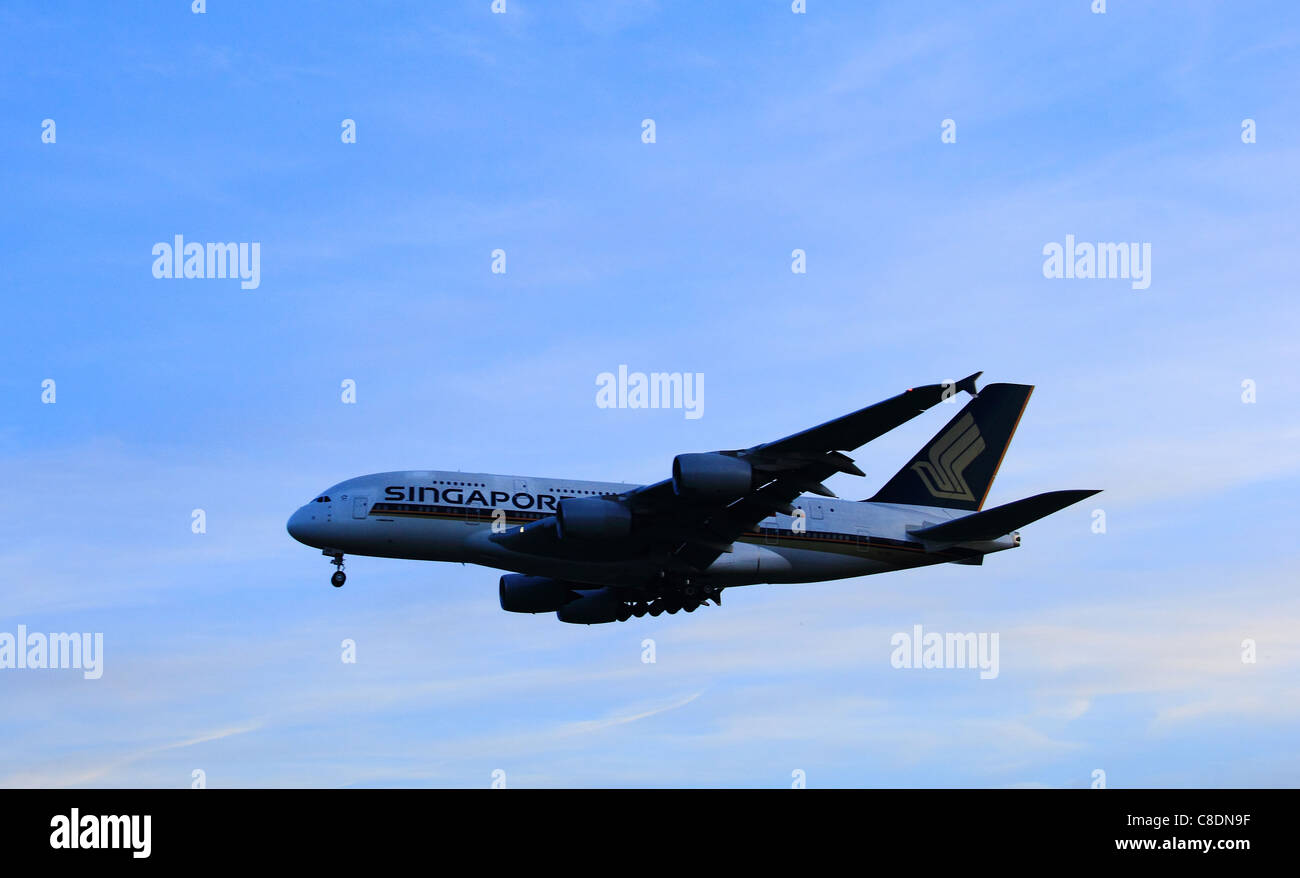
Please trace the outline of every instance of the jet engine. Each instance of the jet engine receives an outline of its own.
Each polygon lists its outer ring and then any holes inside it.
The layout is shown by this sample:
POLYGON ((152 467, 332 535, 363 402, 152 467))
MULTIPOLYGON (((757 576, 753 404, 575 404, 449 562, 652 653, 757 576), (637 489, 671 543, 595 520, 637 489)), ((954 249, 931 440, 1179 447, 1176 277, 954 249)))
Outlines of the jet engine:
POLYGON ((632 528, 632 518, 630 510, 618 502, 598 497, 566 498, 559 501, 557 508, 558 536, 562 539, 573 538, 591 540, 602 540, 619 539, 629 536, 632 528))
POLYGON ((517 574, 501 575, 499 582, 499 598, 502 609, 510 612, 525 613, 554 612, 569 602, 578 598, 579 594, 571 583, 555 579, 517 574))
POLYGON ((674 458, 672 482, 675 493, 705 499, 727 499, 740 496, 748 492, 753 485, 753 469, 747 461, 717 452, 680 454, 674 458))
POLYGON ((563 622, 579 624, 597 624, 625 620, 630 616, 630 612, 617 589, 606 587, 582 592, 580 597, 560 607, 557 612, 557 618, 563 622))

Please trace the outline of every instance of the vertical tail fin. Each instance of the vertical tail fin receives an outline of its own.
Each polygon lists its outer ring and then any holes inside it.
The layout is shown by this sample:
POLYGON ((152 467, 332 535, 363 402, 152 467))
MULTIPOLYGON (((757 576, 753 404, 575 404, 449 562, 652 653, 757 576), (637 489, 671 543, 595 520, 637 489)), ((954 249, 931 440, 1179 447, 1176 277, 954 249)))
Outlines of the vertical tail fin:
POLYGON ((982 390, 873 497, 871 501, 942 507, 974 511, 981 508, 1032 391, 1032 385, 992 384, 982 390))

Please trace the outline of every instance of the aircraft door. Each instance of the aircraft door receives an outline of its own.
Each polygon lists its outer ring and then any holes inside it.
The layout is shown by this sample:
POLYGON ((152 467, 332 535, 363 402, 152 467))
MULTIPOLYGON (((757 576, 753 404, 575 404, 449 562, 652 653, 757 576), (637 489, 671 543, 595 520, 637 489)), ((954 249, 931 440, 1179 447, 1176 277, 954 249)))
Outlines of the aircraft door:
POLYGON ((356 496, 353 500, 353 513, 352 517, 355 519, 365 519, 367 516, 369 504, 367 497, 356 496))

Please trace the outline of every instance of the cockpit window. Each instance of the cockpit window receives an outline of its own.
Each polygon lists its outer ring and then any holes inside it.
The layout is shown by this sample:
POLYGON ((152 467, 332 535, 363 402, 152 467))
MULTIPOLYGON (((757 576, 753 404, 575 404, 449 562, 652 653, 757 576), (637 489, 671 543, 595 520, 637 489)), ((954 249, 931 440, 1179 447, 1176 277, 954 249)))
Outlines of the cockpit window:
POLYGON ((324 502, 330 502, 330 497, 322 495, 324 496, 316 498, 313 502, 319 503, 324 502))

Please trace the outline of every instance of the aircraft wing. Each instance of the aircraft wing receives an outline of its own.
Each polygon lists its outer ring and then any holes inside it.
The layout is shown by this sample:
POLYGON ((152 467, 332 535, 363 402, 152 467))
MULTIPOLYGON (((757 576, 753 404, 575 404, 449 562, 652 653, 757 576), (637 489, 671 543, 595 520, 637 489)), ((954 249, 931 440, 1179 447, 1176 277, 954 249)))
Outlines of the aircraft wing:
MULTIPOLYGON (((729 552, 735 539, 775 512, 793 513, 792 501, 805 492, 835 496, 821 481, 838 472, 864 475, 844 452, 852 450, 898 427, 961 390, 975 394, 976 373, 957 382, 914 387, 894 397, 792 435, 745 449, 716 453, 748 462, 754 473, 753 486, 747 491, 722 500, 703 501, 678 494, 671 479, 644 486, 608 499, 628 507, 637 522, 635 546, 628 546, 642 552, 659 549, 685 566, 702 571, 724 552, 729 552)), ((559 540, 553 516, 514 531, 492 537, 494 541, 521 551, 546 552, 546 543, 559 540)))
POLYGON ((912 388, 889 399, 784 438, 740 451, 722 452, 746 460, 754 469, 757 485, 753 490, 724 504, 699 504, 677 495, 670 479, 624 494, 634 511, 661 519, 665 535, 676 543, 672 553, 692 568, 703 569, 729 548, 735 539, 775 512, 793 513, 792 501, 805 492, 831 497, 836 495, 821 482, 837 472, 865 475, 844 452, 853 450, 903 424, 961 390, 974 394, 978 372, 953 384, 935 384, 912 388))

